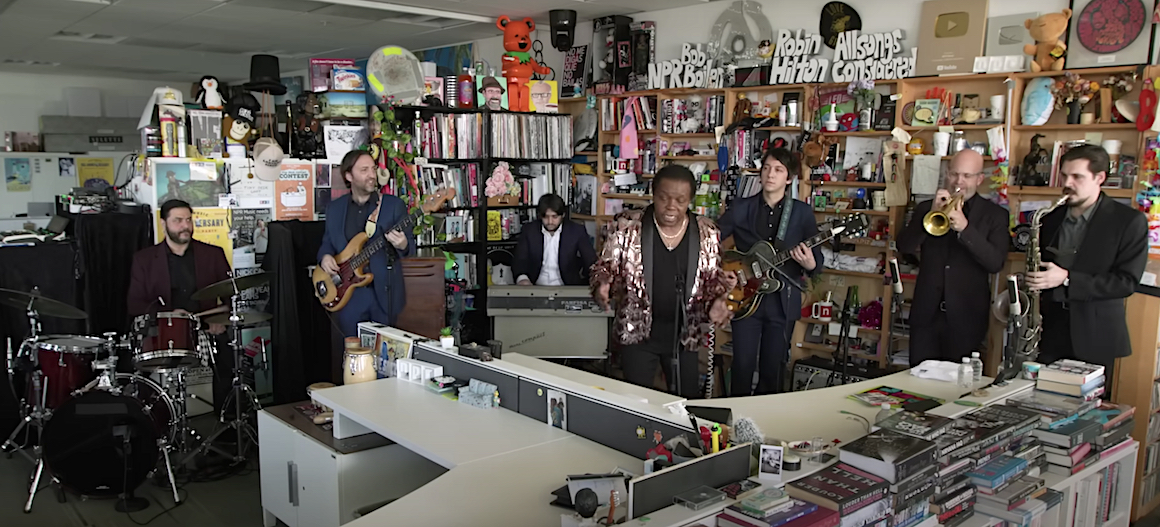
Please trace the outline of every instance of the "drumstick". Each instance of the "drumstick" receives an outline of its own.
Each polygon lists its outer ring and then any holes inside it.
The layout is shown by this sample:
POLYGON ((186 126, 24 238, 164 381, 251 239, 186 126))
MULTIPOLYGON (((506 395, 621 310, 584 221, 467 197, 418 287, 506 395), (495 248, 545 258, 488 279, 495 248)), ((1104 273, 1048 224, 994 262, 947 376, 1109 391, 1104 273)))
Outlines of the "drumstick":
POLYGON ((225 312, 229 310, 229 305, 221 305, 214 308, 198 313, 197 313, 192 316, 198 317, 202 317, 206 316, 225 312))

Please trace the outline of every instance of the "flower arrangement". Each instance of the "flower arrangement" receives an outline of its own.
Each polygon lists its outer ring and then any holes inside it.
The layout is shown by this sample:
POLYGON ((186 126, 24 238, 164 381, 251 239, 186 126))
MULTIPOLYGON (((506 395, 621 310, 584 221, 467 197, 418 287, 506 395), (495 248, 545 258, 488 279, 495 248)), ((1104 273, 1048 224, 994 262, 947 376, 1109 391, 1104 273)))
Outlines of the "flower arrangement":
POLYGON ((514 176, 511 174, 509 163, 500 161, 493 170, 492 173, 486 181, 485 193, 488 198, 509 195, 515 196, 519 194, 520 188, 515 182, 514 176))
POLYGON ((1055 109, 1060 110, 1066 107, 1073 102, 1078 102, 1081 107, 1089 102, 1100 89, 1099 83, 1087 80, 1072 72, 1067 72, 1064 77, 1058 78, 1051 87, 1051 92, 1055 99, 1055 109))
POLYGON ((848 84, 847 93, 854 99, 856 106, 860 109, 872 109, 875 101, 878 95, 874 88, 875 85, 873 80, 863 79, 855 79, 848 84))
POLYGON ((1133 71, 1131 72, 1124 72, 1113 75, 1107 78, 1103 83, 1103 87, 1112 89, 1113 99, 1120 99, 1129 93, 1133 90, 1137 80, 1137 74, 1133 71))

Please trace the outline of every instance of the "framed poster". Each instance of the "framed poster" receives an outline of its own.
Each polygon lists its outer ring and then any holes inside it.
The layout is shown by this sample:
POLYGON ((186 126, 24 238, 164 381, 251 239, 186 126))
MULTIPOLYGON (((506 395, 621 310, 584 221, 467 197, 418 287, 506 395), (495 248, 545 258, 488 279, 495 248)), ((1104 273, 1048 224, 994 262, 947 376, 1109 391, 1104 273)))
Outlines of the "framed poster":
POLYGON ((1071 0, 1073 15, 1069 25, 1065 68, 1069 69, 1136 64, 1146 64, 1149 60, 1150 44, 1154 30, 1151 21, 1151 6, 1146 6, 1142 0, 1071 0))
POLYGON ((1033 44, 1034 42, 1024 24, 1026 20, 1039 17, 1038 11, 1019 14, 987 18, 985 49, 985 56, 1024 55, 1023 48, 1025 44, 1033 44))

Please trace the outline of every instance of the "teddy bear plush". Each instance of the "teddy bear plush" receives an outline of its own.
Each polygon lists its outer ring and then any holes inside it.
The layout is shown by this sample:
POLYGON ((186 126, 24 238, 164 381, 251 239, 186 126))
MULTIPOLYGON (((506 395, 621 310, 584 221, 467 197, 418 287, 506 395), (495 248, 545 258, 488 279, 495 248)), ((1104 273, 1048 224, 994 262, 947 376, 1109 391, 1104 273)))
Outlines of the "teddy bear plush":
POLYGON ((508 97, 509 109, 513 111, 530 111, 530 90, 527 83, 534 74, 546 75, 551 72, 550 68, 538 63, 530 54, 532 43, 530 32, 535 30, 535 21, 529 17, 516 22, 505 15, 497 18, 497 27, 504 32, 504 44, 505 52, 502 58, 502 72, 508 83, 508 97))
POLYGON ((1045 14, 1035 19, 1027 19, 1024 24, 1035 43, 1024 45, 1024 53, 1032 56, 1031 72, 1050 71, 1062 71, 1064 67, 1064 55, 1066 51, 1066 45, 1060 38, 1066 33, 1068 24, 1073 10, 1065 8, 1062 12, 1045 14))

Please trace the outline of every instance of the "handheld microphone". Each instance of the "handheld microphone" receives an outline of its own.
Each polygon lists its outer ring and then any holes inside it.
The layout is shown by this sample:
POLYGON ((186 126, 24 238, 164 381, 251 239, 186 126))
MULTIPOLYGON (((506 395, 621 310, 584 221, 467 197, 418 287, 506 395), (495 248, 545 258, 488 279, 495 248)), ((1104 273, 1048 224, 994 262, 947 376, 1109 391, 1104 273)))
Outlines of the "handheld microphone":
POLYGON ((1022 311, 1018 292, 1018 277, 1013 274, 1007 276, 1008 286, 1007 290, 1010 309, 1010 315, 1017 317, 1021 314, 1022 311))
POLYGON ((898 263, 897 258, 891 258, 889 262, 890 266, 893 289, 894 293, 899 295, 903 294, 903 287, 900 276, 899 264, 898 263))

